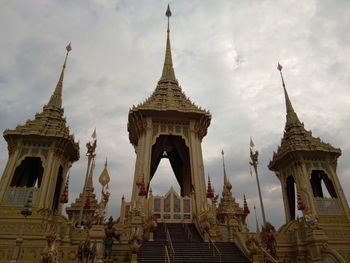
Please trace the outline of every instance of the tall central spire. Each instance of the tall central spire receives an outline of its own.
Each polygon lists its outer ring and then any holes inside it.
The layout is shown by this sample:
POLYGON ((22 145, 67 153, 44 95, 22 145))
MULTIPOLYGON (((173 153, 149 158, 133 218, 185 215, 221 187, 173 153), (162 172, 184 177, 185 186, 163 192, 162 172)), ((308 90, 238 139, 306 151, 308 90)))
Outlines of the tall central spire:
POLYGON ((60 108, 62 107, 62 90, 64 75, 68 54, 71 50, 71 43, 69 43, 66 47, 66 51, 67 51, 62 69, 59 79, 53 94, 52 94, 50 99, 48 103, 48 105, 53 106, 60 108))
POLYGON ((286 128, 294 124, 300 124, 300 122, 296 113, 293 108, 292 104, 289 98, 285 84, 282 72, 282 66, 278 63, 277 69, 280 71, 280 74, 285 97, 286 109, 286 119, 287 117, 286 124, 286 128))
POLYGON ((167 82, 173 82, 177 83, 173 67, 171 51, 170 38, 170 16, 172 15, 169 4, 168 5, 167 10, 165 14, 166 15, 168 20, 167 27, 167 39, 166 46, 165 59, 161 78, 158 83, 167 82))

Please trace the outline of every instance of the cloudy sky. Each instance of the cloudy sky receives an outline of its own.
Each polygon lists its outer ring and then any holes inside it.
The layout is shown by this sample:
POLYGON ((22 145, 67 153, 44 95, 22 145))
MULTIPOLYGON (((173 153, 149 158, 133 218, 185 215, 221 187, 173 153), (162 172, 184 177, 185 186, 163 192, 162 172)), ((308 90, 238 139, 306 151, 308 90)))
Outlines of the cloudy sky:
MULTIPOLYGON (((171 39, 175 73, 185 93, 197 104, 212 111, 212 122, 202 144, 206 174, 210 174, 216 190, 221 193, 223 180, 221 150, 225 150, 226 166, 236 199, 242 204, 242 195, 246 194, 251 211, 255 205, 259 208, 256 180, 249 175, 249 135, 253 137, 261 156, 260 165, 261 183, 267 218, 277 227, 284 223, 284 213, 279 180, 266 167, 282 137, 285 120, 285 108, 280 78, 276 66, 278 61, 283 65, 286 84, 294 107, 307 129, 312 130, 314 135, 342 149, 343 153, 339 160, 338 174, 346 195, 350 200, 350 143, 349 139, 350 119, 349 103, 350 67, 350 36, 348 30, 350 22, 350 2, 345 0, 272 1, 264 0, 222 0, 218 1, 200 0, 172 0, 171 39)), ((81 159, 71 168, 70 201, 74 200, 83 187, 82 182, 86 168, 85 145, 96 126, 98 139, 96 177, 102 172, 104 160, 108 156, 112 192, 108 213, 118 217, 122 193, 129 200, 134 171, 135 153, 128 139, 127 118, 129 107, 140 102, 150 95, 160 77, 164 56, 166 29, 165 11, 168 1, 152 0, 143 1, 127 0, 35 0, 29 1, 1 0, 0 19, 0 129, 13 128, 34 116, 48 100, 57 82, 65 54, 65 46, 71 40, 73 49, 69 56, 64 83, 63 104, 70 130, 80 142, 81 159)), ((155 194, 164 194, 171 185, 178 187, 166 158, 161 164, 151 184, 155 194)), ((7 160, 6 140, 0 139, 0 169, 3 170, 7 160)), ((247 220, 253 225, 254 217, 252 212, 247 220)), ((101 191, 96 179, 95 191, 101 191)))

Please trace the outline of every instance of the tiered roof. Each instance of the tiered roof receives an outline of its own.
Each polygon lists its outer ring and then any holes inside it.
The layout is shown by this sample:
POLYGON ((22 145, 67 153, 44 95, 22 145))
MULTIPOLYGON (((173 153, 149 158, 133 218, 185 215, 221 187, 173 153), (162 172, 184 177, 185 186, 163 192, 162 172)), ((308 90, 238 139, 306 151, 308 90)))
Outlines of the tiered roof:
POLYGON ((164 64, 161 77, 153 93, 143 102, 138 105, 131 108, 129 112, 128 128, 130 141, 135 145, 137 144, 139 134, 143 129, 144 123, 142 123, 142 117, 149 115, 162 115, 165 111, 167 115, 170 112, 174 112, 178 116, 196 119, 203 119, 207 129, 210 123, 211 115, 208 111, 201 108, 194 104, 184 93, 179 85, 175 75, 172 59, 170 39, 169 18, 171 14, 169 7, 166 13, 168 19, 167 38, 164 64))
MULTIPOLYGON (((281 73, 283 88, 285 97, 286 111, 286 121, 283 138, 281 139, 281 143, 276 152, 274 152, 272 161, 269 164, 269 169, 276 170, 276 163, 284 158, 288 154, 293 152, 302 151, 308 152, 312 151, 325 152, 333 154, 337 156, 341 156, 341 150, 332 146, 329 144, 324 142, 319 138, 313 137, 311 131, 307 131, 304 127, 304 123, 301 123, 293 107, 288 95, 286 87, 284 82, 282 73, 281 73)), ((278 69, 281 71, 283 67, 279 65, 278 69)))
POLYGON ((34 137, 37 136, 49 138, 60 139, 66 143, 66 147, 70 154, 71 161, 75 161, 79 159, 79 145, 75 142, 73 134, 71 135, 65 119, 63 116, 64 110, 62 107, 62 89, 63 85, 64 73, 66 65, 68 53, 68 48, 67 52, 59 79, 55 89, 47 105, 44 105, 42 113, 37 113, 34 120, 29 120, 23 125, 19 125, 13 130, 8 129, 4 131, 3 135, 9 144, 12 138, 22 136, 30 136, 34 137))

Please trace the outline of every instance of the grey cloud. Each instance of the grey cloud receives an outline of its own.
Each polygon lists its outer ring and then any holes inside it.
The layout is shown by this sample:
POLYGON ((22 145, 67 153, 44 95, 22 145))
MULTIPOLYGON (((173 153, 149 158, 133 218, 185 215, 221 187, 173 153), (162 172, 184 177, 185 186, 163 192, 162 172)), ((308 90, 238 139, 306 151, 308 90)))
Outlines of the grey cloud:
MULTIPOLYGON (((261 154, 260 166, 261 182, 268 217, 277 227, 283 223, 284 216, 278 179, 266 167, 283 134, 285 118, 285 108, 281 82, 275 66, 279 60, 284 67, 284 75, 291 100, 301 120, 305 122, 305 127, 325 141, 343 149, 343 155, 339 160, 339 177, 349 200, 350 146, 348 135, 350 120, 349 107, 350 97, 348 89, 350 83, 348 59, 350 55, 348 29, 350 8, 348 1, 278 1, 216 1, 178 1, 171 3, 173 14, 171 21, 171 41, 176 75, 185 93, 197 104, 212 111, 213 119, 202 145, 206 172, 210 173, 217 193, 221 192, 223 180, 220 150, 225 148, 227 171, 233 186, 233 192, 240 204, 245 192, 252 212, 249 218, 250 227, 254 227, 253 205, 256 205, 261 222, 255 178, 249 176, 248 155, 249 136, 252 135, 261 154)), ((95 175, 95 191, 100 192, 97 178, 103 167, 105 157, 108 157, 112 196, 108 212, 115 217, 119 214, 120 199, 123 194, 130 196, 136 154, 129 142, 126 126, 129 107, 147 98, 155 87, 160 75, 164 57, 166 21, 164 14, 167 3, 155 0, 145 1, 53 1, 24 3, 20 1, 7 1, 0 10, 2 39, 0 46, 0 129, 13 128, 35 115, 48 100, 57 82, 64 56, 66 42, 72 41, 73 50, 70 54, 66 70, 63 93, 65 112, 70 129, 81 143, 81 158, 71 169, 72 176, 70 202, 81 192, 86 166, 84 146, 96 126, 98 135, 97 161, 95 175)), ((164 167, 157 172, 154 182, 154 192, 165 193, 175 176, 164 167)), ((0 140, 0 169, 4 168, 7 158, 7 148, 4 140, 0 140)))

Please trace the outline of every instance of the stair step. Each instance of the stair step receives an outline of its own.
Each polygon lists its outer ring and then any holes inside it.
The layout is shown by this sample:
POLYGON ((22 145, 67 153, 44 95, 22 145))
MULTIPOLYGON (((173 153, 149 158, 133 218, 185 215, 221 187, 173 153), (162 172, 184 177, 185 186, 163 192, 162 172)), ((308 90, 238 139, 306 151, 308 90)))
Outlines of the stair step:
MULTIPOLYGON (((208 243, 202 240, 194 224, 187 224, 188 229, 190 229, 192 236, 192 240, 188 240, 188 236, 182 224, 168 223, 166 226, 171 237, 174 250, 175 251, 174 258, 174 263, 198 263, 209 262, 216 263, 214 262, 230 263, 228 262, 237 263, 248 263, 250 262, 237 246, 233 243, 225 242, 215 243, 215 244, 221 253, 221 260, 215 251, 213 256, 213 247, 209 248, 208 243)), ((165 262, 165 246, 167 245, 166 236, 163 223, 158 225, 154 232, 154 241, 148 241, 144 242, 139 251, 138 256, 138 262, 142 263, 153 262, 165 262)))

